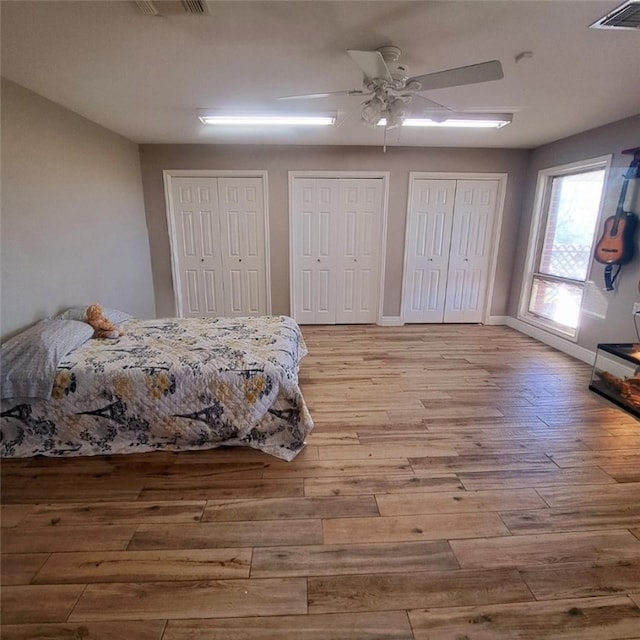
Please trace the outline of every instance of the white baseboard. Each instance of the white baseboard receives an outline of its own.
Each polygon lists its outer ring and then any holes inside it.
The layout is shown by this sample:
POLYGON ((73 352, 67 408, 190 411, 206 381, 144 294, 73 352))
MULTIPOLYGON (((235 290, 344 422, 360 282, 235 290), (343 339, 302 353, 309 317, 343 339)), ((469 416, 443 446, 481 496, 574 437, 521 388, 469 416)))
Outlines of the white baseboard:
POLYGON ((506 317, 506 325, 537 340, 569 355, 590 365, 593 365, 595 358, 595 353, 574 343, 540 329, 522 321, 512 317, 506 317))
POLYGON ((405 326, 401 316, 384 316, 376 323, 380 326, 405 326))
MULTIPOLYGON (((513 317, 509 316, 490 316, 485 324, 488 325, 506 325, 522 333, 569 355, 590 365, 593 365, 596 353, 574 343, 540 329, 513 317)), ((379 326, 402 326, 405 324, 400 316, 383 316, 378 323, 379 326)))

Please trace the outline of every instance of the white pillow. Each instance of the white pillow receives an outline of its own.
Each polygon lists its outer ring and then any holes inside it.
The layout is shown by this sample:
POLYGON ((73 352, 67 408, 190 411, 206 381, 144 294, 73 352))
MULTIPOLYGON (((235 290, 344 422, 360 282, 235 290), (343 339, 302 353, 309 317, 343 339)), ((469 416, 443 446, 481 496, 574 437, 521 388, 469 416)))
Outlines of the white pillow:
MULTIPOLYGON (((120 324, 132 318, 133 316, 125 312, 115 309, 103 307, 103 314, 108 320, 114 324, 120 324)), ((80 307, 72 307, 57 315, 55 318, 77 320, 86 322, 86 312, 87 306, 80 307)))
POLYGON ((2 344, 0 351, 0 359, 2 367, 0 379, 0 395, 4 398, 50 398, 57 367, 66 355, 83 344, 93 336, 93 328, 88 324, 78 320, 54 318, 41 321, 2 344))

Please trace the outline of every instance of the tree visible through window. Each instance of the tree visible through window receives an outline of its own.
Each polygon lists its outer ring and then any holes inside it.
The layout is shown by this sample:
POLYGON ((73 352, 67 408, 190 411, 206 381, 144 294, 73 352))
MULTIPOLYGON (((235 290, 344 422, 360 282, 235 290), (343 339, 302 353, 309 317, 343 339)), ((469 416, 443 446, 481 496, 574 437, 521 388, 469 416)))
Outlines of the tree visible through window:
POLYGON ((539 218, 537 251, 530 282, 527 314, 553 326, 563 332, 574 336, 578 325, 584 288, 588 274, 605 175, 604 163, 586 169, 574 168, 569 172, 549 170, 542 175, 544 189, 539 218))

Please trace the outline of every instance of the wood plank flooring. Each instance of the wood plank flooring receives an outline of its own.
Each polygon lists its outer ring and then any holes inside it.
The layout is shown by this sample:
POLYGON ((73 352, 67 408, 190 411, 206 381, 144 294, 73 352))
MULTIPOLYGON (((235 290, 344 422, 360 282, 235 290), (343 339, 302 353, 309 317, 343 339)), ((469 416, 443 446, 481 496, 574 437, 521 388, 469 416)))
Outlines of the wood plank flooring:
POLYGON ((302 327, 310 352, 301 367, 301 385, 316 425, 305 450, 290 464, 246 448, 88 458, 3 460, 2 465, 1 640, 282 640, 551 640, 555 639, 640 640, 640 422, 588 390, 590 367, 508 328, 454 325, 302 327))

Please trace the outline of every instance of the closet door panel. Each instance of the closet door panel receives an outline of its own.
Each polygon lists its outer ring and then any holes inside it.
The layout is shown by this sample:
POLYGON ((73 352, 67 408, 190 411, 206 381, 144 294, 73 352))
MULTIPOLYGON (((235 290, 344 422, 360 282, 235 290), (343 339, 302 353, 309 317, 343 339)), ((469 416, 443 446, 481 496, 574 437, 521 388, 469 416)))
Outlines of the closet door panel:
POLYGON ((407 253, 405 275, 404 308, 404 318, 406 322, 443 322, 444 314, 448 265, 456 185, 456 180, 415 180, 412 187, 406 242, 407 253))
POLYGON ((335 316, 335 300, 334 302, 335 293, 333 285, 333 274, 331 269, 320 268, 317 272, 316 283, 316 297, 317 301, 316 314, 316 323, 333 323, 335 316))
POLYGON ((199 272, 192 269, 186 269, 184 275, 183 294, 187 312, 189 315, 201 313, 201 289, 199 283, 199 272))
POLYGON ((338 233, 339 249, 337 257, 337 299, 336 322, 348 324, 365 323, 376 323, 378 314, 378 289, 380 254, 380 234, 382 210, 382 179, 339 179, 339 186, 338 233))
POLYGON ((292 217, 292 286, 294 294, 294 302, 293 315, 300 324, 335 324, 336 301, 335 296, 335 248, 337 234, 335 212, 338 202, 338 189, 336 180, 320 179, 295 179, 293 192, 294 204, 294 213, 292 217))
POLYGON ((206 316, 215 315, 219 315, 220 311, 223 306, 223 300, 219 290, 221 286, 220 279, 220 273, 210 269, 203 269, 202 273, 204 286, 204 313, 197 314, 206 316))
POLYGON ((222 255, 224 282, 225 308, 229 316, 257 315, 266 314, 266 297, 264 207, 263 181, 259 178, 218 178, 218 191, 220 214, 220 234, 222 242, 222 255))
POLYGON ((176 286, 184 317, 195 317, 207 315, 219 315, 223 310, 223 269, 221 253, 216 243, 218 233, 217 182, 215 178, 173 178, 171 186, 173 226, 175 232, 174 243, 176 266, 176 286))
POLYGON ((492 227, 497 201, 498 182, 494 180, 459 180, 457 184, 453 225, 446 300, 444 318, 444 322, 481 322, 483 318, 483 308, 488 276, 490 239, 489 234, 492 227))

